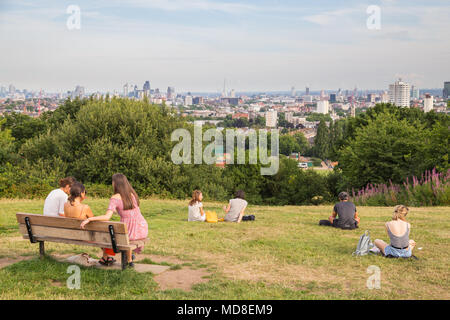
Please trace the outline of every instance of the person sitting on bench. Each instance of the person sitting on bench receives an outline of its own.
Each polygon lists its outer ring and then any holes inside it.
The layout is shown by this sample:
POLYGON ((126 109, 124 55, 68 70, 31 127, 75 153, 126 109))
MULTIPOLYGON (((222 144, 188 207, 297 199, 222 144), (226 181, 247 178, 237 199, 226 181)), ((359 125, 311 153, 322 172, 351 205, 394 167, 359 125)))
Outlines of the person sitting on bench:
POLYGON ((85 188, 83 184, 79 182, 75 182, 72 186, 70 190, 70 195, 68 199, 64 206, 64 213, 65 217, 69 218, 73 218, 83 220, 90 218, 94 216, 91 209, 88 205, 82 204, 86 197, 86 192, 85 188))
MULTIPOLYGON (((115 211, 120 215, 120 221, 126 224, 130 241, 143 240, 147 238, 148 234, 148 226, 147 222, 141 213, 139 206, 140 202, 137 194, 129 182, 125 175, 119 173, 112 176, 112 185, 114 190, 114 194, 110 200, 109 206, 105 215, 89 218, 85 220, 81 223, 81 229, 90 222, 93 221, 109 221, 115 211)), ((108 265, 112 264, 115 260, 108 256, 114 254, 113 250, 109 249, 103 249, 103 256, 100 263, 108 265)), ((128 267, 134 267, 132 251, 127 251, 128 267)), ((134 250, 135 253, 139 253, 143 250, 142 246, 134 250)))
POLYGON ((338 195, 340 202, 335 205, 332 214, 328 220, 320 220, 319 225, 330 226, 343 229, 353 229, 358 228, 359 223, 360 219, 357 212, 356 207, 353 203, 349 201, 349 196, 347 192, 342 192, 338 195))
POLYGON ((224 221, 231 222, 235 222, 239 223, 243 220, 245 210, 248 204, 248 203, 245 199, 245 195, 244 191, 240 190, 238 190, 235 194, 235 199, 231 199, 229 202, 228 206, 224 206, 224 210, 226 214, 224 220, 224 221))
POLYGON ((72 185, 76 180, 72 177, 66 177, 68 178, 60 179, 59 184, 60 188, 54 190, 50 192, 45 201, 43 211, 43 216, 49 216, 53 217, 64 216, 64 206, 68 199, 68 195, 70 194, 70 190, 72 185))
POLYGON ((374 242, 375 246, 386 256, 408 258, 412 256, 412 251, 416 244, 414 240, 410 240, 409 237, 411 227, 410 224, 406 221, 406 217, 409 211, 407 207, 403 205, 397 205, 394 209, 392 220, 386 223, 385 226, 388 235, 390 239, 390 245, 383 241, 384 240, 376 239, 374 242))

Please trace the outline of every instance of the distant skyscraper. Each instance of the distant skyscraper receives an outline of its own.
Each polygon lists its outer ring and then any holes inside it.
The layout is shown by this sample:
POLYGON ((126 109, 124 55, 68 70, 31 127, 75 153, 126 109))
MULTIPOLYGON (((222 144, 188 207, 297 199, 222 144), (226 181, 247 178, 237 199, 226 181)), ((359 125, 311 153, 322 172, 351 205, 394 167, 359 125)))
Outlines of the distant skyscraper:
POLYGON ((408 83, 404 82, 399 79, 399 80, 389 86, 389 90, 390 102, 398 106, 407 107, 411 106, 410 105, 410 86, 408 83))
POLYGON ((429 94, 425 94, 424 103, 424 112, 429 112, 433 110, 434 105, 433 100, 433 96, 432 96, 429 94))
POLYGON ((307 87, 306 86, 305 95, 309 96, 310 94, 310 89, 311 88, 307 87))
POLYGON ((10 84, 9 89, 9 94, 14 95, 16 91, 15 87, 13 86, 15 85, 10 84))
POLYGON ((418 100, 420 97, 420 93, 419 89, 415 86, 413 86, 415 85, 411 86, 411 99, 416 100, 418 100))
POLYGON ((167 99, 171 99, 175 98, 175 88, 173 87, 168 87, 167 92, 167 99))
POLYGON ((85 93, 85 91, 84 87, 80 86, 76 86, 74 93, 74 97, 78 97, 80 98, 84 97, 85 93))
POLYGON ((127 82, 123 87, 123 93, 124 97, 128 97, 129 93, 129 86, 127 82))
POLYGON ((444 82, 443 97, 445 99, 449 99, 450 93, 450 81, 446 82, 444 82))
POLYGON ((336 96, 336 94, 330 94, 330 101, 331 103, 335 103, 337 101, 336 96))
POLYGON ((266 120, 266 127, 270 127, 275 128, 277 127, 277 111, 275 110, 270 110, 265 113, 266 120))
POLYGON ((328 114, 329 112, 329 101, 325 99, 322 99, 318 101, 317 106, 317 112, 323 114, 328 114))
POLYGON ((230 95, 231 98, 235 98, 236 94, 235 93, 235 89, 232 89, 230 95))
POLYGON ((146 81, 143 86, 143 90, 146 91, 150 91, 150 82, 148 81, 146 81))
POLYGON ((186 96, 185 97, 184 104, 185 106, 189 106, 193 105, 193 98, 190 94, 190 93, 186 96))
POLYGON ((296 92, 295 87, 292 87, 291 90, 291 97, 295 97, 296 96, 296 92))

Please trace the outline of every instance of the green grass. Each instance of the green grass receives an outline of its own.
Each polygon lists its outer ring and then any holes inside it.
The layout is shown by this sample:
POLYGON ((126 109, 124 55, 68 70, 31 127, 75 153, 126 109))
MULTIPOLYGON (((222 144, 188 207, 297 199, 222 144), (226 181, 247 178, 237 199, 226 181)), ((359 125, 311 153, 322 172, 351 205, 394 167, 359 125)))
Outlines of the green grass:
MULTIPOLYGON (((42 200, 0 200, 0 257, 16 258, 22 256, 33 258, 0 269, 0 299, 449 299, 449 248, 450 236, 449 207, 421 208, 411 208, 409 218, 412 225, 411 236, 423 250, 414 252, 420 261, 388 259, 377 256, 351 257, 360 236, 366 228, 370 230, 372 239, 379 238, 387 240, 383 222, 390 220, 392 208, 358 207, 361 218, 361 228, 353 231, 345 231, 318 226, 318 220, 329 217, 332 206, 297 206, 275 207, 250 206, 246 213, 256 215, 256 221, 239 224, 224 223, 214 224, 187 222, 187 201, 163 200, 142 200, 141 210, 149 224, 149 236, 151 240, 143 253, 175 257, 184 263, 162 263, 177 271, 181 268, 204 269, 211 273, 208 282, 195 285, 191 291, 173 290, 159 291, 152 274, 139 274, 132 270, 118 271, 82 268, 81 290, 69 290, 66 286, 68 264, 56 262, 51 255, 86 252, 92 255, 100 255, 99 250, 94 248, 47 243, 46 248, 50 256, 43 260, 38 259, 38 246, 20 238, 15 217, 15 212, 42 213, 42 200), (381 268, 381 290, 370 290, 365 286, 368 278, 367 267, 375 265, 381 268)), ((96 215, 103 214, 109 204, 107 199, 90 199, 86 203, 90 205, 96 215)), ((204 202, 205 209, 220 212, 223 204, 204 202)), ((150 259, 144 259, 143 263, 155 263, 150 259)))

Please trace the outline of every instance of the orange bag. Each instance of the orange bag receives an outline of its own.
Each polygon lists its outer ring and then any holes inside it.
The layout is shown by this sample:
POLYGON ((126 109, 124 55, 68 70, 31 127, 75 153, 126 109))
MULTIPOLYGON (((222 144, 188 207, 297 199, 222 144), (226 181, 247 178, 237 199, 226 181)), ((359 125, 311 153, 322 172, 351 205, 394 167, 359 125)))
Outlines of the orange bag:
POLYGON ((206 222, 211 223, 217 223, 218 221, 217 213, 214 211, 207 211, 205 212, 206 216, 206 222))

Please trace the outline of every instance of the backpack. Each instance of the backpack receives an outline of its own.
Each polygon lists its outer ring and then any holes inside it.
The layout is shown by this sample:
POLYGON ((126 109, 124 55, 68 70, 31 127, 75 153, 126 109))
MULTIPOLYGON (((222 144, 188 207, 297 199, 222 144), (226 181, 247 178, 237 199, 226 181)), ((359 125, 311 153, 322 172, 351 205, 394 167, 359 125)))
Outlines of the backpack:
POLYGON ((217 223, 218 221, 218 217, 216 212, 214 211, 207 211, 205 212, 206 216, 206 222, 211 223, 217 223))
POLYGON ((370 239, 370 233, 367 229, 362 236, 360 238, 355 252, 352 253, 352 255, 363 256, 368 254, 370 249, 374 246, 370 239))

